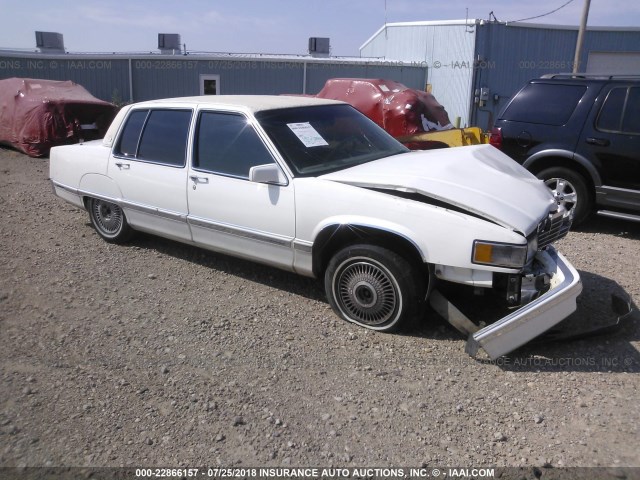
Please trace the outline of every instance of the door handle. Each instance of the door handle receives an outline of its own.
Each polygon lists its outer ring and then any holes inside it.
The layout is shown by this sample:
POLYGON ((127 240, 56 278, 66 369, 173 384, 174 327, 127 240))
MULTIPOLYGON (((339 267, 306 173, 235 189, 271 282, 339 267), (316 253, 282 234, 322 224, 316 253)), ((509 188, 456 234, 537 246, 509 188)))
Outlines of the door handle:
POLYGON ((196 184, 200 183, 203 184, 207 184, 209 183, 209 179, 206 177, 190 176, 190 179, 196 184))
POLYGON ((115 164, 119 169, 124 170, 122 169, 126 170, 130 169, 130 164, 127 163, 117 162, 115 164))
POLYGON ((586 138, 586 140, 587 145, 588 144, 600 146, 609 146, 611 142, 607 139, 601 138, 590 137, 586 138))

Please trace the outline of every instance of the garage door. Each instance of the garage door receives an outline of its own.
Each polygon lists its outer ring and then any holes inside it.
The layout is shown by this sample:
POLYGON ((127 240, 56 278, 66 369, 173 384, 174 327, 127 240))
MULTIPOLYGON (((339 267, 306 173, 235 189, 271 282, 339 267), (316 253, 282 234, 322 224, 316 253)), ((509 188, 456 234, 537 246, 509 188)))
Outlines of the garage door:
POLYGON ((622 75, 640 75, 640 52, 590 52, 588 58, 586 73, 597 74, 604 73, 622 75))

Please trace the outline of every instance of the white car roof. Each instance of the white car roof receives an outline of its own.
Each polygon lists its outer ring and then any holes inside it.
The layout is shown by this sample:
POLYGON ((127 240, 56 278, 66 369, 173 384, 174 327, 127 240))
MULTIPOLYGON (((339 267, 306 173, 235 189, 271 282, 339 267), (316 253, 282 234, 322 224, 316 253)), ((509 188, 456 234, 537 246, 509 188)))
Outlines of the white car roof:
POLYGON ((176 103, 183 105, 187 104, 198 105, 215 106, 236 107, 241 110, 255 112, 265 110, 317 105, 336 104, 344 103, 336 100, 321 99, 303 96, 285 95, 278 96, 274 95, 204 95, 206 96, 183 97, 160 99, 137 103, 135 105, 136 107, 143 106, 156 106, 168 105, 176 103))
POLYGON ((266 110, 273 110, 287 108, 320 105, 342 104, 345 102, 304 96, 286 95, 279 96, 271 95, 207 95, 203 96, 181 97, 152 100, 128 105, 122 108, 110 126, 103 140, 103 146, 112 147, 117 132, 130 109, 135 108, 154 107, 158 108, 171 106, 178 107, 220 107, 224 109, 242 111, 250 114, 266 110))

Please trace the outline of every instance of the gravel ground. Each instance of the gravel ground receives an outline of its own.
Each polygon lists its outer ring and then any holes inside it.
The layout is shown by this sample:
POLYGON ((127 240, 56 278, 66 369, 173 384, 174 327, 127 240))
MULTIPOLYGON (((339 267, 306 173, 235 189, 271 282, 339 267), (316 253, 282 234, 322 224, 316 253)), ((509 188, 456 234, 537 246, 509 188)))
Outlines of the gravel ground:
MULTIPOLYGON (((107 245, 91 228, 87 214, 54 197, 48 179, 48 159, 32 159, 10 150, 0 148, 0 466, 419 466, 640 466, 640 374, 640 317, 636 312, 615 332, 573 341, 537 341, 496 362, 471 359, 464 352, 465 339, 433 315, 401 334, 382 334, 360 329, 336 318, 316 281, 143 234, 126 246, 107 245)), ((581 272, 585 288, 577 311, 568 323, 578 329, 614 316, 609 309, 611 291, 625 292, 636 305, 640 300, 640 225, 597 218, 559 243, 560 248, 581 272)), ((465 308, 482 308, 483 301, 465 308)))

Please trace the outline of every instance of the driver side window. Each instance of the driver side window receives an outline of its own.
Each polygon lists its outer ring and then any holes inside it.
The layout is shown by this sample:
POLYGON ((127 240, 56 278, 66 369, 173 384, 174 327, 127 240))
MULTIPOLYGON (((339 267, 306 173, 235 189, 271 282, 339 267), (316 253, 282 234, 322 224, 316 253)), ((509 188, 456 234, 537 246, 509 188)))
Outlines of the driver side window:
POLYGON ((212 112, 204 112, 200 114, 197 130, 194 152, 194 169, 245 179, 249 178, 250 167, 267 164, 274 163, 274 159, 254 129, 249 123, 247 118, 239 114, 212 112))

